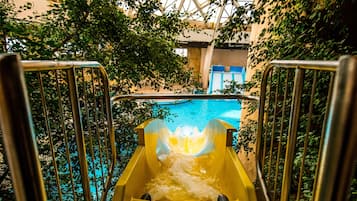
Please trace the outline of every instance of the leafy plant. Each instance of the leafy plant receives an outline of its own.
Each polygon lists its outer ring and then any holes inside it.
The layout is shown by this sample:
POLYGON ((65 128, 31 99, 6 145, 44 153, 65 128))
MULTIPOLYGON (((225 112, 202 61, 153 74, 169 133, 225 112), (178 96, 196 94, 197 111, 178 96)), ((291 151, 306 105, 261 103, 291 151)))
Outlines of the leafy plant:
MULTIPOLYGON (((168 88, 177 83, 187 87, 192 84, 191 73, 182 67, 186 60, 174 53, 174 49, 177 45, 176 37, 187 25, 176 12, 160 15, 154 15, 160 6, 160 2, 156 0, 142 1, 85 0, 71 1, 62 1, 52 4, 51 9, 43 14, 19 19, 14 5, 5 0, 0 0, 0 33, 1 53, 10 52, 20 53, 22 59, 61 60, 95 60, 105 66, 112 85, 112 95, 128 94, 134 92, 136 87, 140 87, 144 79, 148 81, 153 89, 168 88), (127 15, 126 11, 118 8, 118 4, 123 4, 125 8, 130 10, 133 15, 127 15)), ((58 104, 59 100, 56 83, 56 76, 54 72, 44 72, 40 74, 34 73, 27 73, 26 78, 37 140, 39 147, 41 163, 44 171, 45 184, 49 199, 57 200, 59 195, 54 174, 54 164, 56 160, 60 172, 59 179, 69 186, 72 181, 74 190, 67 186, 62 193, 69 199, 79 199, 82 195, 81 191, 78 158, 76 151, 70 103, 67 94, 68 90, 65 75, 58 74, 63 104, 64 126, 58 123, 62 121, 58 104), (40 76, 43 80, 44 85, 43 90, 48 110, 44 112, 39 81, 40 76), (51 156, 50 139, 48 133, 52 134, 54 147, 59 153, 53 161, 51 156), (69 149, 71 162, 67 164, 66 149, 69 149), (69 173, 73 173, 74 181, 69 180, 69 173), (68 134, 68 143, 63 142, 68 134), (49 122, 49 129, 45 126, 49 122)), ((113 107, 119 161, 116 171, 116 177, 120 174, 135 146, 137 138, 133 128, 148 118, 165 116, 167 112, 159 110, 154 113, 150 104, 131 102, 121 102, 113 107)), ((76 71, 78 85, 80 104, 83 116, 83 127, 85 136, 90 138, 90 131, 97 128, 91 124, 105 125, 105 121, 94 118, 96 113, 103 115, 103 103, 100 94, 91 95, 90 89, 101 87, 91 85, 83 78, 85 73, 76 71), (87 94, 86 100, 83 93, 87 94)), ((97 157, 107 150, 92 150, 87 148, 89 169, 102 164, 102 162, 92 161, 91 156, 97 157)), ((31 4, 26 4, 20 9, 24 10, 31 9, 31 4)), ((85 141, 100 147, 94 137, 93 142, 85 141)), ((97 175, 99 183, 104 178, 97 175)), ((95 171, 90 173, 92 182, 95 171)), ((105 133, 100 128, 99 133, 105 133)))
MULTIPOLYGON (((306 1, 294 0, 284 1, 263 0, 255 2, 257 4, 246 5, 247 10, 239 7, 226 25, 222 27, 219 41, 224 41, 228 39, 232 39, 245 30, 250 23, 255 23, 264 27, 260 33, 258 38, 252 45, 249 52, 249 59, 250 63, 249 68, 256 72, 248 84, 248 90, 252 88, 251 95, 256 94, 256 89, 260 87, 262 71, 266 69, 270 61, 277 59, 318 60, 335 60, 340 56, 346 54, 356 54, 357 48, 352 38, 353 28, 346 18, 351 1, 306 1), (262 68, 257 69, 257 65, 262 68)), ((326 99, 331 75, 327 73, 319 73, 317 86, 313 101, 313 115, 307 144, 309 150, 306 154, 304 162, 302 195, 299 199, 310 200, 318 154, 322 124, 326 110, 326 99)), ((308 124, 309 102, 313 77, 313 72, 309 71, 305 73, 304 86, 297 138, 296 153, 293 164, 293 180, 291 194, 296 194, 300 167, 302 162, 306 131, 308 124)), ((267 136, 268 144, 274 140, 272 144, 273 156, 277 156, 278 142, 282 142, 281 148, 284 150, 286 139, 282 139, 277 135, 269 133, 274 125, 274 119, 269 117, 266 122, 264 130, 268 130, 267 136)), ((275 94, 274 89, 279 79, 284 80, 288 75, 274 72, 270 84, 274 87, 265 96, 274 98, 275 94)), ((242 142, 254 143, 256 139, 248 135, 240 134, 242 142)), ((274 112, 273 101, 267 104, 267 111, 271 116, 274 112)), ((278 99, 277 114, 281 115, 281 94, 278 99)), ((269 171, 265 168, 264 173, 268 178, 274 176, 274 171, 269 171)), ((276 121, 276 126, 289 123, 282 119, 276 121)), ((252 112, 256 110, 256 106, 248 105, 248 109, 252 112)), ((272 158, 274 165, 277 159, 268 155, 266 159, 272 158)), ((279 161, 279 170, 282 170, 283 163, 279 161)), ((242 133, 249 129, 241 128, 242 133)), ((283 94, 283 90, 277 93, 283 94)), ((288 132, 283 129, 284 134, 288 132)), ((249 148, 244 150, 251 151, 249 148)))

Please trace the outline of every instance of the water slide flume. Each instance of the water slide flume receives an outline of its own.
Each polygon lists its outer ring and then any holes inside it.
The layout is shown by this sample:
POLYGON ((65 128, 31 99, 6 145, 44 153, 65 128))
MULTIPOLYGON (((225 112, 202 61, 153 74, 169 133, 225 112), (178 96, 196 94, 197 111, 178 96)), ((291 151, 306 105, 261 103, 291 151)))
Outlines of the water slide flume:
POLYGON ((222 90, 229 88, 230 83, 233 81, 237 84, 244 84, 245 82, 245 78, 246 74, 245 70, 243 66, 231 66, 229 67, 229 71, 225 71, 225 67, 220 65, 213 65, 211 69, 209 81, 209 84, 207 92, 209 94, 218 94, 222 93, 222 90))
POLYGON ((255 190, 235 152, 232 147, 232 134, 235 130, 232 126, 225 122, 217 119, 210 121, 201 134, 194 130, 189 134, 171 133, 162 120, 154 119, 145 122, 136 128, 139 138, 139 145, 133 155, 127 166, 115 187, 114 201, 129 201, 140 200, 145 197, 158 201, 171 201, 169 200, 182 201, 196 200, 209 201, 224 200, 224 197, 231 201, 256 201, 255 190))

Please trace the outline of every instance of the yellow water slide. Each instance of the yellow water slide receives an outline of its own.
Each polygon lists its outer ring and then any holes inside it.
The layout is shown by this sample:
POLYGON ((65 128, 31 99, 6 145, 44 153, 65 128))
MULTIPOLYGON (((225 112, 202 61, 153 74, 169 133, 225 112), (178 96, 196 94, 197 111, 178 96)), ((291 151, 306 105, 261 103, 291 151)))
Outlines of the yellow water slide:
POLYGON ((167 201, 208 201, 212 200, 247 201, 256 201, 256 197, 254 187, 232 147, 232 134, 235 130, 232 126, 225 122, 217 119, 210 121, 201 134, 197 130, 187 134, 183 133, 177 134, 170 131, 162 120, 154 119, 145 122, 136 128, 139 139, 139 145, 121 176, 115 187, 114 201, 137 201, 144 200, 167 201))

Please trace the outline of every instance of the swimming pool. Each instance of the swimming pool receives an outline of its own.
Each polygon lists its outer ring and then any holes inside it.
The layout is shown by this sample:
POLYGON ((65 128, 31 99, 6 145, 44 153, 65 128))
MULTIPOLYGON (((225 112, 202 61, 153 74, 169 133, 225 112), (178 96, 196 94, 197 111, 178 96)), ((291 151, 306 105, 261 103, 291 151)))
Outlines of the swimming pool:
POLYGON ((170 109, 170 113, 173 114, 164 120, 171 131, 175 131, 177 127, 197 127, 201 132, 210 120, 217 118, 225 121, 229 123, 236 128, 239 129, 240 120, 241 114, 241 104, 236 100, 190 100, 173 104, 159 103, 160 107, 164 107, 170 109))

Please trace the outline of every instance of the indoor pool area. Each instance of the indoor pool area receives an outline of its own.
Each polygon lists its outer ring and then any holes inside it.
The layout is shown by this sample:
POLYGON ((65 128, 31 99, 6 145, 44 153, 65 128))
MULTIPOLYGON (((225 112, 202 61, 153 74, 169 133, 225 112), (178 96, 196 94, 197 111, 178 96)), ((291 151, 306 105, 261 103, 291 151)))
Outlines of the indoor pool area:
POLYGON ((357 0, 329 1, 298 0, 133 0, 0 0, 0 201, 357 201, 357 0))

